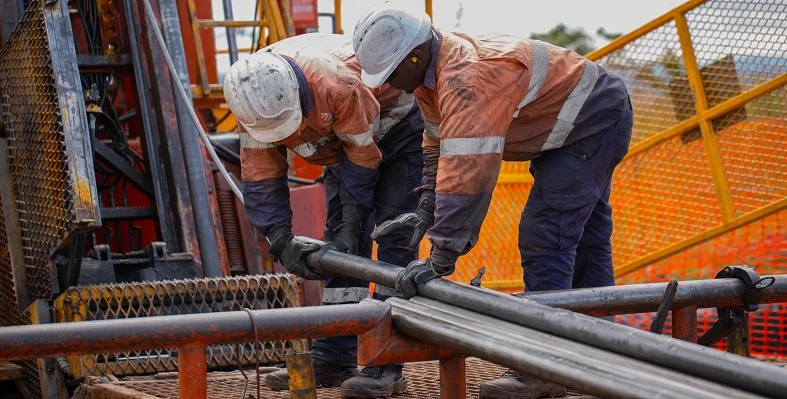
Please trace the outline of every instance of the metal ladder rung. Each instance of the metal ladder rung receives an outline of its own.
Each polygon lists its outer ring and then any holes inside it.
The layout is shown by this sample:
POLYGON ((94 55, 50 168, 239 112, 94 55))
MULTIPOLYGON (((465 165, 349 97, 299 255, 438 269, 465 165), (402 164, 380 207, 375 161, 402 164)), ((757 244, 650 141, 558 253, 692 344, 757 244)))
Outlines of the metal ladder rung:
POLYGON ((212 28, 224 27, 235 28, 254 27, 267 26, 271 24, 267 21, 247 21, 213 20, 201 20, 196 21, 201 27, 212 28))

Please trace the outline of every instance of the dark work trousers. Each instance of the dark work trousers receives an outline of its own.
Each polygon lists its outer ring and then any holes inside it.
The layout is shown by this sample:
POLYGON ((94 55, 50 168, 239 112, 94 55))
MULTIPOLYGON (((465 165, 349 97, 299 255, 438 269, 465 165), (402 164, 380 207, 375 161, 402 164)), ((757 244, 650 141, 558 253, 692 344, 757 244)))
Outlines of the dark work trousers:
MULTIPOLYGON (((374 197, 374 209, 359 238, 359 256, 371 258, 372 242, 370 235, 375 225, 379 225, 404 213, 416 211, 419 197, 414 191, 421 184, 423 169, 423 154, 418 153, 402 154, 381 164, 374 197)), ((312 348, 313 358, 344 366, 357 366, 357 336, 345 336, 318 339, 314 341, 312 348)), ((329 276, 324 283, 323 304, 356 303, 368 296, 369 282, 343 276, 329 276)), ((407 246, 412 235, 405 232, 389 235, 378 242, 377 257, 380 261, 404 267, 417 258, 418 252, 407 246)), ((325 179, 327 218, 325 232, 325 241, 333 241, 334 231, 342 222, 342 205, 339 196, 341 185, 337 168, 326 168, 325 179)), ((383 300, 395 294, 395 290, 377 285, 373 298, 383 300)))
POLYGON ((539 291, 608 286, 615 284, 612 260, 611 236, 612 232, 612 210, 609 202, 612 176, 615 168, 627 153, 631 138, 633 112, 629 106, 621 115, 616 125, 609 129, 594 134, 565 147, 544 152, 531 161, 530 171, 534 178, 534 183, 521 217, 519 229, 519 245, 522 261, 526 291, 539 291))

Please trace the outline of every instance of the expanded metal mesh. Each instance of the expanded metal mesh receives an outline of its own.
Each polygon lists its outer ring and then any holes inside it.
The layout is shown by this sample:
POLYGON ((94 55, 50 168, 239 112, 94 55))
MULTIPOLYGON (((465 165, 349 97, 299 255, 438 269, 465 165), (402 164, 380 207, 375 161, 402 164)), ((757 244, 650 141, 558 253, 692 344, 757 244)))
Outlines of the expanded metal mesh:
POLYGON ((57 90, 41 1, 32 1, 13 34, 0 53, 0 91, 2 95, 4 117, 9 139, 12 181, 16 195, 27 275, 28 293, 35 298, 47 298, 51 296, 50 274, 48 265, 49 251, 58 246, 67 230, 72 201, 66 189, 67 177, 66 150, 63 138, 60 109, 57 98, 57 90))
MULTIPOLYGON (((440 396, 439 369, 438 362, 406 363, 403 371, 408 383, 408 392, 394 397, 400 399, 434 399, 440 396)), ((127 398, 132 399, 135 392, 143 393, 162 399, 178 399, 178 382, 176 378, 166 379, 156 379, 151 377, 143 380, 123 381, 112 383, 114 387, 132 389, 130 393, 117 390, 113 398, 127 398)), ((478 399, 478 386, 484 382, 499 378, 507 369, 475 358, 467 358, 466 363, 467 398, 478 399)), ((232 373, 211 373, 208 377, 208 399, 241 398, 244 380, 238 371, 232 373)), ((321 399, 341 399, 340 388, 318 388, 317 397, 321 399)), ((264 387, 264 376, 262 376, 261 398, 269 399, 276 398, 289 398, 289 393, 285 391, 271 391, 264 387)), ((254 372, 246 372, 249 377, 249 385, 246 398, 250 398, 256 394, 256 378, 254 372)), ((569 396, 575 396, 580 394, 573 392, 569 392, 569 396)), ((90 395, 83 399, 93 399, 90 395)))
MULTIPOLYGON (((237 311, 247 308, 251 310, 295 307, 299 305, 297 277, 290 275, 258 275, 221 278, 213 278, 75 287, 69 289, 54 302, 57 322, 72 322, 172 315, 237 311)), ((163 349, 70 357, 69 361, 77 376, 94 375, 135 375, 177 370, 177 349, 163 349)), ((208 347, 208 365, 210 369, 235 368, 239 365, 235 345, 208 347)), ((302 343, 298 341, 274 341, 264 343, 259 353, 261 363, 269 364, 283 361, 285 353, 302 343)), ((241 347, 242 362, 246 365, 255 363, 256 357, 250 343, 241 347)))
MULTIPOLYGON (((20 312, 17 306, 17 297, 14 287, 13 274, 9 249, 5 218, 0 217, 0 327, 23 325, 30 324, 31 320, 29 312, 20 312)), ((24 384, 32 398, 40 398, 41 396, 39 376, 35 360, 15 361, 22 369, 24 384)))

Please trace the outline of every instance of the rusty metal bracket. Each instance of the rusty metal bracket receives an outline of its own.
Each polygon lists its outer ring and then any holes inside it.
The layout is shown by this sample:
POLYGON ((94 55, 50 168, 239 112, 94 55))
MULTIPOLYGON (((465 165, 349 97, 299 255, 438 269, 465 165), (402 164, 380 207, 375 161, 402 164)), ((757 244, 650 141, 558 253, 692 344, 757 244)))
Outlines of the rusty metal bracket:
POLYGON ((358 363, 364 366, 374 366, 432 360, 444 360, 459 355, 450 349, 433 345, 417 339, 398 333, 393 330, 391 318, 384 318, 371 330, 358 336, 358 363))

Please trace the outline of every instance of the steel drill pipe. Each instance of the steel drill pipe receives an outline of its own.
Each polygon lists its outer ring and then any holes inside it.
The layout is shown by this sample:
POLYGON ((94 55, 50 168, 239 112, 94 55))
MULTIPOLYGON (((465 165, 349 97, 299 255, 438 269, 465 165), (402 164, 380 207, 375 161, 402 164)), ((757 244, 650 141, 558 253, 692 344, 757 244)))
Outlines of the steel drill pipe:
MULTIPOLYGON (((192 346, 204 346, 248 342, 254 342, 255 335, 249 314, 244 311, 154 317, 5 327, 0 328, 0 360, 17 360, 46 357, 192 346)), ((390 305, 383 303, 366 303, 329 306, 260 310, 251 311, 260 341, 355 335, 371 330, 375 325, 390 316, 390 305)))
POLYGON ((445 345, 466 354, 471 355, 587 393, 609 398, 708 398, 757 398, 758 396, 735 390, 727 386, 683 374, 593 347, 499 320, 470 311, 424 298, 415 298, 409 302, 399 298, 394 298, 387 301, 393 305, 393 323, 397 331, 418 336, 430 343, 445 345), (428 327, 418 321, 428 321, 428 327))
MULTIPOLYGON (((533 301, 485 289, 460 284, 442 279, 435 279, 418 286, 419 295, 488 315, 517 324, 657 364, 662 366, 764 395, 778 397, 787 391, 787 371, 752 359, 725 353, 709 348, 609 322, 585 315, 543 305, 533 301)), ((383 263, 331 250, 321 250, 308 256, 307 261, 316 271, 328 274, 340 274, 392 287, 401 267, 383 263)))
MULTIPOLYGON (((591 315, 609 315, 650 312, 658 308, 668 283, 651 283, 606 287, 537 292, 516 295, 546 305, 591 315)), ((715 279, 679 282, 671 308, 679 308, 694 306, 701 308, 743 306, 742 299, 746 289, 741 279, 715 279)), ((774 284, 762 291, 760 303, 780 303, 787 302, 787 275, 774 275, 774 284)))

